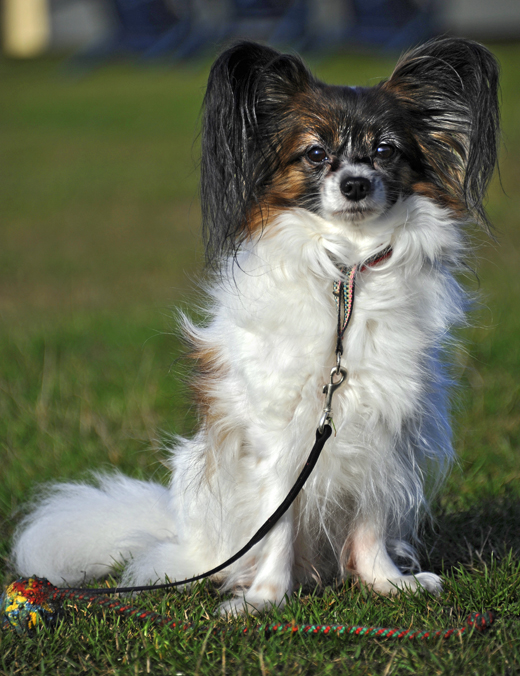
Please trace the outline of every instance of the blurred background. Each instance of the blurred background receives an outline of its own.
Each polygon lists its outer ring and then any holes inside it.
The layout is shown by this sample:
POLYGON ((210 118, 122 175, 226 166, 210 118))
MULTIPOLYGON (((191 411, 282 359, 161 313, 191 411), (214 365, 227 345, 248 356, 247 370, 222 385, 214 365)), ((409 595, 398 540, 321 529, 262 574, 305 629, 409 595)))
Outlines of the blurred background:
POLYGON ((7 563, 8 541, 21 506, 37 482, 79 476, 88 469, 115 466, 135 476, 164 476, 164 444, 171 434, 188 434, 196 423, 182 380, 187 371, 174 320, 179 307, 198 315, 202 299, 195 283, 202 270, 198 192, 198 121, 209 65, 221 46, 243 36, 302 53, 318 77, 335 84, 370 85, 389 75, 400 51, 441 32, 484 40, 501 62, 504 135, 500 175, 492 183, 488 205, 497 240, 476 233, 478 278, 469 274, 467 282, 482 300, 463 336, 467 346, 454 357, 462 384, 456 398, 456 444, 461 460, 441 498, 448 511, 482 503, 483 498, 515 494, 512 509, 520 521, 520 274, 520 42, 520 2, 516 0, 102 0, 1 0, 0 113, 0 518, 0 562, 7 563))
POLYGON ((300 50, 340 48, 358 46, 399 49, 421 41, 437 33, 447 32, 487 40, 516 39, 520 33, 520 3, 515 0, 410 0, 3 0, 3 46, 5 54, 15 57, 34 57, 50 51, 83 50, 83 56, 91 58, 125 54, 153 58, 183 59, 193 57, 206 50, 211 51, 218 42, 245 37, 291 46, 300 50))

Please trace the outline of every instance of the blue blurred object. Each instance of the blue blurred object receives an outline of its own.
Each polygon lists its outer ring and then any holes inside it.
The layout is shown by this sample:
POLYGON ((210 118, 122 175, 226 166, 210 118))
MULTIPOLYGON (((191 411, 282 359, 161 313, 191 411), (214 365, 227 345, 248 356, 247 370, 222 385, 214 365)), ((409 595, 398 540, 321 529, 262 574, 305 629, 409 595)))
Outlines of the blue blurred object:
POLYGON ((344 42, 362 45, 382 47, 386 49, 402 49, 429 39, 438 32, 436 23, 437 9, 437 0, 349 0, 353 14, 354 21, 352 26, 343 36, 344 42))
POLYGON ((176 24, 177 19, 162 0, 111 0, 116 14, 119 20, 119 26, 115 41, 120 49, 124 51, 137 52, 147 49, 167 30, 176 24))
POLYGON ((211 16, 211 2, 195 2, 188 3, 189 26, 181 42, 169 43, 170 34, 175 36, 175 28, 171 29, 146 53, 146 57, 159 56, 168 56, 175 59, 186 59, 195 56, 206 48, 214 49, 217 44, 242 39, 258 40, 296 46, 306 33, 308 0, 230 0, 220 3, 221 12, 219 17, 211 16))
POLYGON ((243 38, 261 40, 273 43, 293 44, 300 39, 307 29, 307 0, 232 0, 228 33, 229 38, 243 38))
POLYGON ((112 56, 141 55, 154 48, 168 36, 169 44, 180 43, 189 30, 189 24, 185 17, 178 14, 171 5, 163 0, 104 0, 114 18, 116 27, 112 36, 104 42, 88 49, 78 56, 82 59, 102 59, 112 56))
POLYGON ((80 55, 81 59, 103 59, 113 56, 138 56, 145 59, 183 60, 198 56, 202 51, 214 52, 218 44, 243 39, 263 41, 284 49, 291 48, 300 51, 327 51, 344 48, 370 48, 400 50, 428 39, 437 33, 438 3, 442 0, 340 0, 324 7, 319 0, 104 0, 116 21, 115 31, 108 40, 80 55), (341 18, 341 1, 347 13, 341 18))
POLYGON ((269 18, 282 16, 291 2, 286 0, 233 0, 232 5, 235 19, 243 18, 244 19, 250 19, 255 17, 260 18, 269 18))

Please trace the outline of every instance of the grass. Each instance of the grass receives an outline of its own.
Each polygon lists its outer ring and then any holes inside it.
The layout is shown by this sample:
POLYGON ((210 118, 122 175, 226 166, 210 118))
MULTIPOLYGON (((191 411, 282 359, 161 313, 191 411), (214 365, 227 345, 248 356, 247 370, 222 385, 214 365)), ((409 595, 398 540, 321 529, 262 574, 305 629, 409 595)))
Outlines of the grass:
MULTIPOLYGON (((175 308, 182 304, 189 308, 195 296, 194 280, 201 265, 197 192, 197 120, 208 64, 172 69, 114 64, 83 77, 59 63, 45 60, 25 63, 0 61, 0 87, 10 94, 0 109, 0 202, 2 206, 0 270, 0 583, 13 580, 8 557, 10 535, 35 485, 56 478, 79 478, 92 469, 115 467, 134 476, 165 479, 163 442, 171 433, 189 433, 194 423, 182 381, 182 349, 175 335, 175 308)), ((504 193, 496 179, 490 191, 489 210, 498 231, 498 244, 482 243, 478 253, 479 283, 483 300, 473 328, 464 332, 468 350, 459 356, 462 387, 457 396, 455 431, 460 461, 435 504, 436 524, 424 533, 423 564, 445 576, 445 592, 438 598, 405 594, 395 599, 368 596, 363 588, 348 584, 296 592, 283 611, 271 610, 264 621, 327 622, 425 628, 459 627, 469 611, 491 609, 498 615, 490 633, 442 643, 399 643, 359 638, 247 637, 234 630, 243 623, 223 620, 214 613, 219 598, 210 583, 201 583, 190 592, 152 593, 135 600, 145 608, 232 631, 223 635, 190 634, 149 627, 99 610, 68 604, 66 619, 55 631, 41 629, 31 638, 0 632, 0 674, 50 673, 55 674, 269 674, 509 674, 520 673, 520 406, 519 402, 520 300, 520 202, 519 45, 511 44, 494 48, 502 64, 505 147, 501 158, 504 193)), ((321 78, 363 85, 389 73, 393 59, 342 55, 313 64, 321 78)))

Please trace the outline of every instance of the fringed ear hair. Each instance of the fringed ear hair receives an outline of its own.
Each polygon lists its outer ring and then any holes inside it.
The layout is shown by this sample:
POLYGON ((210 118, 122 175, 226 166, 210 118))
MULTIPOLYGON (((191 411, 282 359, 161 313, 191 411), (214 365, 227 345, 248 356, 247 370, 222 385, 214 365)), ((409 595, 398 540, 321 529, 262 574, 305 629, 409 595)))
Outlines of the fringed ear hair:
POLYGON ((253 206, 260 203, 263 190, 268 184, 277 166, 277 133, 288 101, 295 92, 304 87, 311 77, 299 58, 282 54, 270 48, 253 43, 242 42, 227 50, 217 59, 210 72, 204 103, 201 174, 201 198, 207 262, 217 264, 224 254, 234 254, 248 233, 247 217, 253 206))
POLYGON ((428 170, 428 179, 442 195, 447 190, 446 203, 456 204, 488 229, 489 224, 483 203, 483 199, 497 160, 499 125, 498 91, 499 69, 496 59, 485 47, 472 41, 458 38, 437 38, 405 54, 399 61, 390 79, 382 84, 382 88, 393 93, 405 106, 407 115, 411 116, 410 125, 425 159, 428 170))

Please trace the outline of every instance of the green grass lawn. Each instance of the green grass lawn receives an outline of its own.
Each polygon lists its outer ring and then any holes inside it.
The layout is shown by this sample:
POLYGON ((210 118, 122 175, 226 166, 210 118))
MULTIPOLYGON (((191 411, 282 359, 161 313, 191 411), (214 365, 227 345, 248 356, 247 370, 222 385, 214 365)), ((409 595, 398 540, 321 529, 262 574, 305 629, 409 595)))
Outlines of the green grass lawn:
MULTIPOLYGON (((0 157, 0 583, 14 580, 8 557, 10 536, 28 498, 39 483, 54 479, 79 479, 93 469, 115 467, 134 476, 165 479, 164 446, 170 434, 190 432, 195 422, 183 383, 186 367, 175 331, 175 308, 193 308, 198 301, 196 279, 202 267, 197 190, 197 127, 208 64, 172 69, 115 64, 84 76, 53 61, 20 63, 0 61, 0 157)), ((459 626, 470 611, 495 610, 498 619, 489 633, 443 643, 402 643, 360 638, 244 636, 237 631, 224 634, 192 634, 148 627, 101 611, 68 604, 66 621, 53 632, 43 629, 31 638, 0 632, 0 674, 146 674, 312 674, 520 674, 520 226, 520 45, 508 44, 493 48, 502 64, 504 143, 501 162, 503 190, 496 179, 490 191, 489 210, 498 232, 496 244, 479 235, 478 280, 468 279, 469 286, 480 289, 482 304, 474 316, 474 327, 465 331, 466 348, 457 357, 462 385, 455 402, 456 445, 460 460, 433 506, 437 522, 424 533, 423 564, 445 576, 445 592, 438 598, 406 594, 394 599, 368 596, 363 588, 348 584, 297 592, 283 611, 272 610, 263 620, 432 628, 459 626)), ((242 625, 214 615, 219 598, 208 582, 188 592, 153 593, 136 599, 138 605, 177 617, 231 630, 242 625)), ((311 64, 321 78, 338 83, 369 84, 389 74, 394 59, 343 55, 311 64)))

